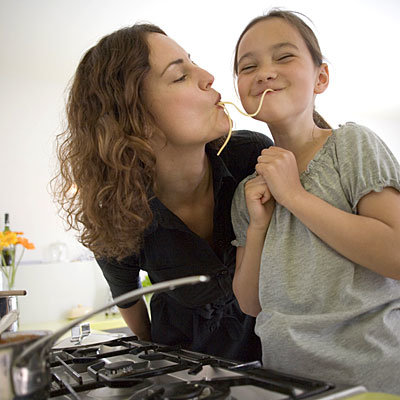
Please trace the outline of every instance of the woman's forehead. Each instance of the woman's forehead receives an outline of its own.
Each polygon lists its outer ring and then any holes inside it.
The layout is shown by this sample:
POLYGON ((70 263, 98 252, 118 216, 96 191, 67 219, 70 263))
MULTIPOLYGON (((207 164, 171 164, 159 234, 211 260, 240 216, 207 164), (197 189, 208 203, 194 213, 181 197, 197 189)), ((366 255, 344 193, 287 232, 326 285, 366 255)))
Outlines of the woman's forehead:
POLYGON ((188 55, 185 50, 177 44, 174 40, 167 36, 157 33, 149 33, 147 40, 149 48, 149 58, 151 69, 156 73, 162 74, 164 70, 169 64, 177 59, 184 57, 187 59, 188 55))

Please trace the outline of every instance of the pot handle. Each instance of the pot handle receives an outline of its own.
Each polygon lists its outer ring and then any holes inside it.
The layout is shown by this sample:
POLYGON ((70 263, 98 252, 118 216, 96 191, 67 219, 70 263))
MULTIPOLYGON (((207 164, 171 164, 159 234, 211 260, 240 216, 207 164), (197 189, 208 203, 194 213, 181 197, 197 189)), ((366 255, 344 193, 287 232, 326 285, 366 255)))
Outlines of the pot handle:
POLYGON ((29 346, 27 346, 21 354, 17 356, 14 362, 14 366, 19 368, 25 366, 29 361, 29 357, 35 352, 40 352, 40 357, 42 358, 47 350, 51 348, 54 344, 62 335, 73 327, 102 311, 103 311, 117 304, 122 304, 140 299, 143 295, 173 290, 178 287, 182 286, 208 282, 210 278, 207 276, 199 275, 197 276, 191 276, 162 282, 143 288, 133 290, 118 297, 106 305, 92 311, 77 319, 56 331, 50 335, 42 337, 29 346))
POLYGON ((26 290, 9 290, 7 291, 0 291, 0 297, 21 296, 24 296, 28 293, 27 292, 26 290))

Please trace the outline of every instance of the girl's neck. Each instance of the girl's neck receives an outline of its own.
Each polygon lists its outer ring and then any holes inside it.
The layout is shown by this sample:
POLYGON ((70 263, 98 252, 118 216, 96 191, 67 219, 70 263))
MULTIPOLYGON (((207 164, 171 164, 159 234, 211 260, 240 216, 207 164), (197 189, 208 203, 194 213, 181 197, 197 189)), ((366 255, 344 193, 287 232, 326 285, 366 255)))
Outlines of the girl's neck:
POLYGON ((270 125, 269 128, 274 139, 275 145, 290 151, 295 155, 300 173, 304 171, 307 167, 309 162, 313 159, 316 153, 322 148, 332 131, 329 129, 318 128, 312 120, 311 122, 303 124, 299 124, 288 126, 276 126, 270 125))

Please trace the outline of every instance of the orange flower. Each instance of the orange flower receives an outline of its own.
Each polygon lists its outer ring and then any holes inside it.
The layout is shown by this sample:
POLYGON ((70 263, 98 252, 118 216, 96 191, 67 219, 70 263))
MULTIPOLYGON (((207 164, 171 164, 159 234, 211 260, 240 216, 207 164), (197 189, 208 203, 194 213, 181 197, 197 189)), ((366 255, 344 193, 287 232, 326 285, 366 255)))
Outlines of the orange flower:
POLYGON ((22 257, 24 253, 25 249, 36 249, 33 243, 29 242, 27 238, 22 237, 23 232, 17 232, 7 231, 5 232, 0 232, 0 250, 2 250, 0 253, 0 273, 3 273, 5 277, 8 284, 8 288, 11 289, 14 285, 16 272, 22 257), (16 252, 18 243, 23 246, 22 251, 17 261, 16 252), (4 248, 10 257, 10 264, 7 265, 5 256, 3 252, 4 248))
POLYGON ((27 238, 22 237, 18 237, 17 239, 17 243, 20 244, 27 249, 35 249, 35 247, 33 243, 29 242, 27 238))

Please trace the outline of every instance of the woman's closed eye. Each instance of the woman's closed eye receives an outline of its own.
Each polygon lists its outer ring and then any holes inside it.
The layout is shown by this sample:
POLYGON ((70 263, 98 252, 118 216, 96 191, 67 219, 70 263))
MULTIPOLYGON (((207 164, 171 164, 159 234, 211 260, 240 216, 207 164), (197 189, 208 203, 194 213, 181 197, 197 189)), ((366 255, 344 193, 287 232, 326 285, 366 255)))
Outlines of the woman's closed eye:
POLYGON ((185 81, 187 77, 187 74, 185 74, 183 75, 177 79, 172 82, 177 83, 185 81))

